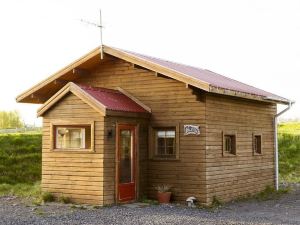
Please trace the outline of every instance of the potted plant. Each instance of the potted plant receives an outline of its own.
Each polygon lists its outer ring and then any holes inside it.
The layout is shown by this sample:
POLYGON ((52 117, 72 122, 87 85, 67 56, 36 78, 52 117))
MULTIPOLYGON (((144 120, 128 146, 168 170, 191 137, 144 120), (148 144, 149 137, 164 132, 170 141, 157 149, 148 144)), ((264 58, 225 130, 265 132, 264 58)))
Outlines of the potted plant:
POLYGON ((171 193, 170 188, 171 190, 171 186, 167 184, 162 184, 155 186, 156 191, 157 189, 157 194, 158 202, 161 204, 169 203, 170 201, 171 193))

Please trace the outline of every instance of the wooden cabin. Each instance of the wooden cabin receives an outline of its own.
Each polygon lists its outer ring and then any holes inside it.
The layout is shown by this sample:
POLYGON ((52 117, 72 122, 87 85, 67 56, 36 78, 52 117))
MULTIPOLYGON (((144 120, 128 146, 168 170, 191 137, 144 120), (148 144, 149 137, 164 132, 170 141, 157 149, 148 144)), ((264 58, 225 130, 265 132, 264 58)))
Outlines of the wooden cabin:
POLYGON ((17 97, 17 102, 43 104, 38 111, 38 116, 43 117, 42 182, 42 189, 58 195, 68 196, 75 202, 101 205, 135 201, 142 197, 155 198, 155 185, 168 184, 172 186, 172 200, 184 202, 187 197, 195 196, 200 203, 210 204, 214 196, 224 201, 230 200, 249 193, 253 194, 262 190, 268 185, 274 185, 275 179, 274 144, 274 118, 278 104, 288 104, 289 100, 207 70, 168 61, 103 45, 104 57, 100 59, 100 48, 97 48, 31 88, 17 97))

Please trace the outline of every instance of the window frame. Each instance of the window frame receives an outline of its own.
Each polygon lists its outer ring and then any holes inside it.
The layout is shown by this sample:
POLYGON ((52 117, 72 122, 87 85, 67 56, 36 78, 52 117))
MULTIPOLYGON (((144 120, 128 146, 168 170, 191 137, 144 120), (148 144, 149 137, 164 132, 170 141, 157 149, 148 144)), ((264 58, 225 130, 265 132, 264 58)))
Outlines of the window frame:
POLYGON ((222 153, 223 157, 233 157, 237 156, 237 132, 233 131, 223 131, 222 136, 222 143, 223 141, 222 149, 222 153), (233 136, 234 138, 234 147, 235 147, 233 152, 227 152, 226 149, 226 136, 233 136))
POLYGON ((177 124, 163 124, 159 125, 153 124, 149 126, 149 159, 156 160, 163 160, 168 161, 179 160, 179 125, 177 124), (172 154, 176 157, 161 157, 155 153, 157 153, 156 145, 157 147, 157 140, 156 135, 157 131, 161 131, 159 130, 164 131, 171 130, 175 131, 175 154, 172 154))
POLYGON ((74 119, 75 120, 69 121, 71 120, 52 120, 50 123, 50 149, 51 151, 62 152, 94 152, 94 121, 90 121, 74 119), (65 127, 83 128, 89 126, 90 126, 90 131, 91 134, 90 141, 91 139, 90 148, 86 148, 86 143, 84 144, 85 148, 56 148, 56 128, 59 127, 65 127))
POLYGON ((252 135, 252 145, 253 155, 255 156, 259 156, 263 155, 263 137, 262 133, 254 132, 252 135), (255 140, 256 136, 260 136, 260 153, 257 152, 255 148, 255 140))

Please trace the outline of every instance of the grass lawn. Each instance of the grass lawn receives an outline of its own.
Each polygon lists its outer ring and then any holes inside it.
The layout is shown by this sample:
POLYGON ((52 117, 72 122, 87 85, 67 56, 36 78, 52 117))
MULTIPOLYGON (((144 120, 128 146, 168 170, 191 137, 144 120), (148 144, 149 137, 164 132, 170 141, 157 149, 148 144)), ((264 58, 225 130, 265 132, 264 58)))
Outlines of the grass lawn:
POLYGON ((0 195, 13 195, 25 197, 35 196, 40 193, 40 187, 39 183, 41 178, 41 151, 42 135, 39 133, 31 133, 29 134, 24 133, 20 134, 1 134, 0 137, 0 195))

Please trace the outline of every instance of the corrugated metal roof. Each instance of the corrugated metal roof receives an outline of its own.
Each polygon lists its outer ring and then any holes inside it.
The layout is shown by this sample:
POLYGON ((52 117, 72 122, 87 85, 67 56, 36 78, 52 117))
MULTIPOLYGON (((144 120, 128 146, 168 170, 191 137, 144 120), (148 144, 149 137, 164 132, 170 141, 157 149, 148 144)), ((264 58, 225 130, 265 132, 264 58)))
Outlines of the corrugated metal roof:
POLYGON ((141 54, 125 50, 118 49, 121 51, 147 61, 167 68, 178 72, 186 76, 190 77, 209 83, 210 87, 218 88, 250 94, 261 96, 267 99, 270 99, 284 101, 288 101, 288 99, 279 96, 269 92, 260 89, 246 84, 219 74, 208 70, 169 61, 154 57, 148 56, 141 54))
POLYGON ((127 112, 142 113, 148 113, 148 111, 131 99, 122 93, 116 90, 114 90, 103 88, 95 87, 80 85, 77 84, 81 89, 98 101, 105 106, 108 110, 119 111, 127 112))

